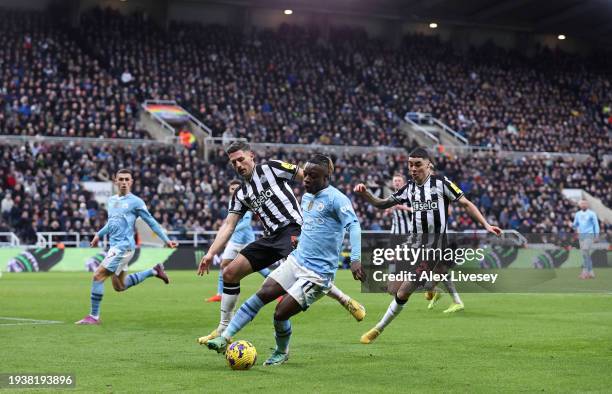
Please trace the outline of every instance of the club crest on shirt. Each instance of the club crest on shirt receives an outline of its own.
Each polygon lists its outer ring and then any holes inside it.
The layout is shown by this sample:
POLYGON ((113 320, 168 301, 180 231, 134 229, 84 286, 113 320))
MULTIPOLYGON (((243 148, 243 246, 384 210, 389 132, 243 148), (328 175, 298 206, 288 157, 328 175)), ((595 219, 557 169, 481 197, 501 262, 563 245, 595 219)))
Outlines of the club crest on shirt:
POLYGON ((319 212, 323 211, 325 207, 323 203, 320 202, 318 203, 316 208, 318 212, 319 212))

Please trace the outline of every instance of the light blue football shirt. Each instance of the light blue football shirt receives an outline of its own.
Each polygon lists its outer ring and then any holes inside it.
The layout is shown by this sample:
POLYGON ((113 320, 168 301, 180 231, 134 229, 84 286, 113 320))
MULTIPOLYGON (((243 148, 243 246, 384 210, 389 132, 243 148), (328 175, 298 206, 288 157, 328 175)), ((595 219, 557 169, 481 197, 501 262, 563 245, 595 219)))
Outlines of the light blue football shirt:
POLYGON ((597 237, 600 231, 598 219, 594 211, 587 209, 576 212, 573 224, 573 226, 577 231, 581 237, 597 237))
POLYGON ((252 211, 247 211, 238 222, 230 239, 230 242, 237 244, 247 244, 253 242, 255 239, 255 235, 251 225, 252 217, 252 211))
POLYGON ((114 195, 110 197, 107 203, 108 221, 106 225, 98 232, 98 236, 101 238, 108 234, 110 246, 118 248, 122 250, 131 250, 135 249, 134 230, 135 221, 140 216, 158 236, 165 242, 170 241, 160 225, 152 216, 149 212, 143 200, 131 193, 124 196, 114 195))
POLYGON ((345 231, 348 230, 350 234, 351 254, 351 261, 361 261, 361 230, 360 225, 349 198, 333 186, 329 186, 315 195, 308 193, 303 194, 301 205, 304 219, 297 248, 291 254, 301 265, 327 278, 333 278, 338 267, 339 258, 342 248, 345 231))

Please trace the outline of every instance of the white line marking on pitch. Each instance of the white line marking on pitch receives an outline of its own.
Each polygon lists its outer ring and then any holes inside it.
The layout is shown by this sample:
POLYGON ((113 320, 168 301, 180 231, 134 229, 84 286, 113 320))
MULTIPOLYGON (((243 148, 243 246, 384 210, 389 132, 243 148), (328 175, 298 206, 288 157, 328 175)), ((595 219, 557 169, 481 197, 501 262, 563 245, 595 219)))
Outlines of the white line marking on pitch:
POLYGON ((56 324, 62 324, 62 321, 45 320, 29 319, 24 318, 6 317, 0 317, 0 320, 18 321, 20 323, 1 323, 0 321, 0 326, 5 326, 26 325, 33 325, 56 324))

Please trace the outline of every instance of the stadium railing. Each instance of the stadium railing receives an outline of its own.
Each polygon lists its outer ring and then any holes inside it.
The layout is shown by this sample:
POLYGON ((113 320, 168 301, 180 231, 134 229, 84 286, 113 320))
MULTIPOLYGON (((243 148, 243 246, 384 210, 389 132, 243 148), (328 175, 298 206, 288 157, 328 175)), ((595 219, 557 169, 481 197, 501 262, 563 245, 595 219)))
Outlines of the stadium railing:
MULTIPOLYGON (((96 234, 92 232, 38 232, 36 246, 48 248, 56 245, 60 243, 68 247, 74 247, 79 246, 83 241, 83 246, 88 245, 89 241, 96 234)), ((218 231, 208 230, 202 231, 169 231, 165 233, 173 240, 177 241, 180 245, 197 247, 211 245, 218 231)), ((514 240, 516 245, 523 245, 527 244, 527 239, 516 230, 503 230, 504 237, 514 240)), ((450 231, 447 233, 476 234, 486 234, 486 230, 467 230, 463 231, 450 231)), ((362 235, 379 234, 389 234, 390 230, 363 230, 362 235)), ((160 243, 151 243, 143 242, 139 245, 147 247, 161 247, 160 243)), ((255 235, 259 236, 263 235, 263 231, 255 231, 255 235)), ((107 243, 107 238, 100 241, 103 246, 107 243)), ((19 240, 15 235, 17 246, 19 245, 19 240)), ((4 234, 15 234, 11 233, 0 233, 0 237, 4 234)))
MULTIPOLYGON (((407 151, 402 147, 373 146, 335 145, 307 144, 294 144, 272 143, 260 143, 248 142, 254 151, 264 151, 270 149, 281 149, 288 152, 307 152, 314 151, 324 153, 331 153, 338 154, 347 153, 351 154, 366 153, 401 154, 407 151)), ((210 149, 221 149, 226 145, 234 141, 242 141, 249 142, 243 138, 234 138, 212 137, 205 140, 207 154, 210 149)))
POLYGON ((578 162, 583 162, 594 158, 588 154, 578 153, 554 152, 528 151, 509 151, 494 147, 475 146, 469 145, 467 146, 439 146, 437 151, 442 151, 454 154, 458 156, 471 156, 477 154, 495 154, 496 157, 508 159, 534 158, 555 159, 572 160, 578 162))
POLYGON ((419 124, 412 119, 406 114, 405 119, 404 117, 405 122, 409 124, 415 130, 421 133, 433 143, 433 144, 438 145, 440 142, 439 138, 428 131, 419 124))
POLYGON ((138 146, 153 145, 160 145, 164 146, 173 145, 179 147, 183 146, 178 143, 178 138, 173 138, 169 140, 165 141, 138 139, 101 138, 75 137, 38 136, 5 135, 0 135, 0 142, 3 144, 21 145, 29 142, 32 143, 71 143, 83 145, 101 145, 114 144, 138 146))
POLYGON ((409 123, 416 127, 417 126, 423 123, 430 125, 435 125, 443 130, 447 134, 458 142, 463 145, 467 145, 469 143, 467 139, 456 131, 438 119, 434 117, 429 113, 413 112, 407 112, 405 115, 404 120, 409 123))
POLYGON ((21 245, 20 240, 15 233, 11 232, 0 232, 0 247, 17 247, 21 245))

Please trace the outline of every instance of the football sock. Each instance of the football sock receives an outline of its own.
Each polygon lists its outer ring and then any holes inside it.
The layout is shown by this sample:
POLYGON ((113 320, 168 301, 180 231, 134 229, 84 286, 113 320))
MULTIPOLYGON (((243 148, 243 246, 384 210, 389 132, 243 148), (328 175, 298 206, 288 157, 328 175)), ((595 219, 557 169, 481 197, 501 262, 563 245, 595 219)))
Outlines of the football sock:
POLYGON ((280 321, 274 320, 275 335, 276 343, 276 350, 283 353, 288 353, 289 342, 292 333, 291 324, 289 320, 280 321))
POLYGON ((238 310, 229 323, 222 335, 227 339, 231 338, 252 320, 253 320, 261 308, 265 305, 261 299, 255 294, 248 299, 238 310))
POLYGON ((92 283, 91 294, 91 308, 90 315, 98 320, 100 311, 100 304, 102 300, 104 292, 104 281, 95 281, 95 279, 92 283))
POLYGON ((457 304, 462 304, 462 300, 461 300, 453 282, 449 280, 443 282, 448 292, 452 297, 453 298, 453 302, 457 304))
POLYGON ((222 269, 219 270, 218 278, 217 295, 221 295, 223 291, 223 280, 222 269))
POLYGON ((376 324, 376 328, 380 331, 384 330, 385 327, 390 324, 393 319, 400 314, 404 306, 407 301, 399 300, 396 296, 389 306, 385 314, 381 320, 376 324))
POLYGON ((232 317, 234 309, 238 301, 240 292, 240 283, 229 283, 224 281, 223 286, 223 292, 221 298, 220 316, 220 320, 219 325, 217 329, 218 334, 221 335, 227 327, 232 317))
POLYGON ((330 290, 327 294, 327 295, 341 303, 343 305, 347 305, 350 299, 350 297, 344 293, 338 288, 334 285, 333 284, 330 290))
POLYGON ((124 282, 125 288, 126 290, 131 287, 137 285, 149 277, 153 276, 157 273, 155 271, 152 267, 151 269, 131 274, 126 277, 124 282))

